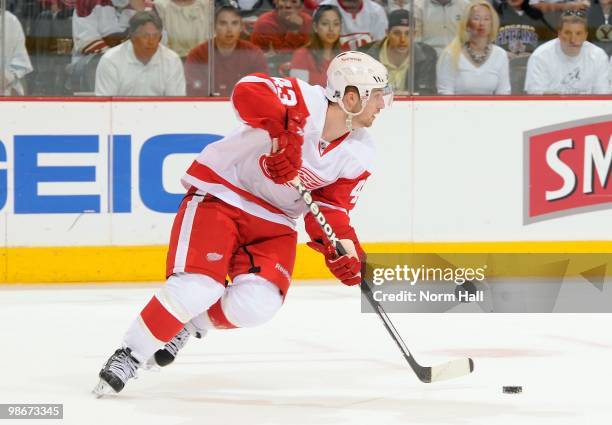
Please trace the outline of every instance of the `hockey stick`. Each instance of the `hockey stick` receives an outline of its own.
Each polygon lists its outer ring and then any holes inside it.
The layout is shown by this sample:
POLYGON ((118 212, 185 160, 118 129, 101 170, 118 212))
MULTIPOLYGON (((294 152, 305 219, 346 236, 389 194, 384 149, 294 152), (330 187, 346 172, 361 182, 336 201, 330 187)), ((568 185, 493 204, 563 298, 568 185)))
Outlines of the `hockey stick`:
MULTIPOLYGON (((363 277, 360 286, 362 292, 383 323, 386 329, 419 379, 425 383, 437 382, 467 375, 471 373, 474 369, 474 361, 470 358, 458 359, 430 367, 420 365, 413 356, 383 308, 374 298, 371 289, 363 277)), ((312 195, 300 180, 298 176, 289 183, 296 189, 303 201, 307 206, 328 239, 339 255, 346 255, 346 251, 337 237, 332 227, 327 221, 324 215, 320 210, 319 206, 313 200, 312 195)))

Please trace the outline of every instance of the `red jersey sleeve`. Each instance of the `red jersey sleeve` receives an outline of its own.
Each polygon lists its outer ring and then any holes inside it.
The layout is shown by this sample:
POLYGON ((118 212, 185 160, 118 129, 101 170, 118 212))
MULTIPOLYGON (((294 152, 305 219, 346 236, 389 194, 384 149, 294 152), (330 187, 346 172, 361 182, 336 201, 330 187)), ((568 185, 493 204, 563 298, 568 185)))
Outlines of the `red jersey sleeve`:
POLYGON ((263 14, 256 20, 253 27, 253 31, 251 35, 251 42, 260 47, 264 52, 272 48, 277 48, 282 43, 282 39, 280 35, 280 30, 274 12, 270 11, 263 14))
POLYGON ((282 40, 282 45, 278 48, 288 50, 295 50, 307 44, 309 40, 312 27, 312 19, 306 12, 301 12, 300 15, 303 21, 301 26, 295 31, 288 31, 283 35, 282 40))
MULTIPOLYGON (((322 188, 314 190, 312 193, 313 198, 317 203, 325 216, 328 222, 333 228, 339 239, 349 239, 353 241, 358 255, 361 260, 365 259, 365 253, 360 244, 354 229, 350 224, 349 211, 353 209, 370 173, 366 171, 359 176, 353 179, 342 178, 331 184, 322 188)), ((312 241, 323 241, 325 237, 320 227, 312 213, 308 213, 305 217, 305 228, 312 241)))
POLYGON ((312 24, 312 19, 307 13, 301 12, 302 23, 299 28, 289 28, 279 20, 277 13, 274 11, 270 11, 260 16, 255 23, 251 37, 251 42, 259 46, 262 50, 267 51, 271 48, 277 51, 291 51, 303 46, 308 42, 312 24))
POLYGON ((275 137, 285 129, 288 108, 295 108, 305 119, 309 114, 297 82, 295 78, 284 78, 270 77, 264 74, 252 74, 244 77, 237 83, 232 93, 231 101, 235 111, 241 121, 254 128, 259 128, 268 131, 271 137, 275 137))

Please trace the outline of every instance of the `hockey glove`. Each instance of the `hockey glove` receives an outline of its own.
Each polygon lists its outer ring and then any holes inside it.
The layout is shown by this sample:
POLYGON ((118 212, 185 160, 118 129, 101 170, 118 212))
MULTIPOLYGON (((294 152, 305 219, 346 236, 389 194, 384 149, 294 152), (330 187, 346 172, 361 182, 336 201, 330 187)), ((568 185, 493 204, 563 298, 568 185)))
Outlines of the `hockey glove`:
POLYGON ((276 183, 279 184, 284 184, 294 179, 298 175, 298 171, 302 165, 301 154, 301 144, 296 147, 288 146, 278 152, 267 155, 261 156, 261 165, 265 175, 276 183))
POLYGON ((302 163, 303 126, 304 122, 302 115, 290 109, 287 112, 287 118, 286 129, 282 130, 276 137, 272 139, 272 154, 262 157, 261 163, 264 170, 264 174, 278 184, 284 184, 294 179, 297 175, 302 163))
POLYGON ((345 248, 349 248, 346 255, 338 256, 334 248, 329 243, 325 244, 318 242, 308 242, 307 245, 313 249, 321 253, 325 256, 325 261, 328 268, 336 278, 346 285, 351 286, 361 283, 361 261, 356 257, 353 241, 346 239, 340 241, 345 248))

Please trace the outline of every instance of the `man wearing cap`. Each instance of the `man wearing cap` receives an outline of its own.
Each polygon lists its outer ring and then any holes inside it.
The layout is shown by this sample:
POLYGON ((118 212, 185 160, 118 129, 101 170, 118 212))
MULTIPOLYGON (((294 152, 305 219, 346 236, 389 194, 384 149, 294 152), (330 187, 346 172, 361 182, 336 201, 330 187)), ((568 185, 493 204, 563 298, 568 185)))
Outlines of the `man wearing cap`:
POLYGON ((423 43, 413 43, 410 27, 410 12, 404 9, 399 9, 392 12, 388 15, 389 24, 386 38, 381 41, 373 43, 364 47, 363 51, 381 62, 388 70, 390 83, 396 92, 408 92, 427 95, 436 93, 436 67, 437 55, 435 49, 423 43), (410 84, 411 77, 410 72, 411 48, 414 49, 414 84, 412 88, 410 84))

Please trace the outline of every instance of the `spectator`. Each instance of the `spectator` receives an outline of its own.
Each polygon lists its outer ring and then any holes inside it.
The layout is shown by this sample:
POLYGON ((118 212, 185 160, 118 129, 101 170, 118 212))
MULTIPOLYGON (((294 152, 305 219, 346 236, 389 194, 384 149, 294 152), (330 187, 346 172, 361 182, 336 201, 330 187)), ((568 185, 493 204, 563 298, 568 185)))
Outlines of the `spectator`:
POLYGON ((525 86, 525 91, 530 94, 605 94, 609 92, 608 75, 608 58, 604 50, 585 40, 588 33, 586 17, 585 13, 581 11, 567 10, 563 15, 559 24, 558 37, 538 47, 530 57, 528 62, 525 86))
POLYGON ((182 63, 178 55, 168 48, 160 44, 163 28, 161 19, 156 13, 148 11, 139 11, 129 20, 129 40, 109 50, 102 56, 96 72, 95 93, 99 96, 185 96, 185 81, 182 63))
POLYGON ((4 64, 3 77, 0 81, 0 89, 3 95, 24 95, 24 88, 22 84, 22 78, 33 70, 28 54, 26 50, 24 32, 22 26, 16 16, 6 10, 4 13, 4 29, 0 20, 0 30, 6 37, 3 43, 3 48, 0 52, 3 52, 4 57, 2 59, 4 64))
POLYGON ((312 85, 316 85, 325 86, 327 81, 327 69, 332 59, 340 53, 340 42, 339 42, 342 18, 340 12, 337 7, 329 5, 322 5, 315 12, 313 16, 313 30, 310 37, 310 41, 307 46, 299 49, 294 53, 292 58, 290 75, 301 79, 312 85))
POLYGON ((461 20, 462 14, 469 1, 467 0, 415 0, 415 19, 422 42, 429 45, 435 49, 438 55, 446 48, 456 36, 459 22, 461 20))
POLYGON ((13 14, 20 22, 23 32, 27 39, 31 33, 31 30, 37 17, 46 5, 48 3, 60 0, 5 0, 5 9, 13 14))
POLYGON ((459 23, 456 37, 443 52, 438 63, 437 72, 437 86, 439 94, 510 94, 509 67, 508 56, 502 48, 494 44, 499 27, 499 19, 492 5, 485 0, 474 0, 466 8, 459 23))
POLYGON ((384 8, 379 4, 371 0, 324 0, 320 4, 333 5, 339 8, 342 16, 342 27, 340 41, 342 48, 346 50, 355 50, 367 44, 384 39, 388 23, 387 17, 384 8))
POLYGON ((605 51, 610 57, 612 54, 612 17, 610 16, 612 11, 612 0, 595 0, 587 12, 587 22, 589 30, 588 40, 605 51))
POLYGON ((68 69, 70 76, 69 87, 76 92, 91 92, 94 87, 96 68, 102 54, 111 47, 115 46, 126 40, 129 20, 137 11, 145 9, 144 0, 76 0, 75 11, 72 23, 74 44, 72 62, 68 69))
POLYGON ((389 73, 389 81, 396 92, 412 92, 425 95, 436 93, 436 68, 437 54, 433 48, 423 43, 413 42, 412 32, 410 28, 410 12, 404 9, 398 9, 388 15, 389 24, 388 35, 383 41, 377 42, 365 47, 364 51, 378 60, 386 67, 389 73), (410 57, 411 49, 414 49, 414 90, 410 85, 410 57))
POLYGON ((277 53, 288 54, 297 49, 307 44, 312 24, 312 18, 306 13, 302 11, 302 0, 276 0, 276 10, 267 12, 260 16, 255 23, 251 37, 251 41, 258 46, 265 52, 273 56, 277 53))
POLYGON ((528 0, 502 0, 494 4, 500 16, 500 28, 497 39, 496 44, 505 49, 508 53, 510 70, 511 90, 512 94, 524 94, 524 87, 527 63, 529 55, 540 45, 556 36, 554 29, 545 17, 542 11, 531 6, 528 0))
POLYGON ((73 3, 68 0, 58 0, 48 1, 44 0, 40 3, 43 8, 32 24, 28 45, 31 55, 34 71, 28 77, 28 86, 30 94, 39 96, 43 95, 60 96, 68 94, 65 87, 66 79, 66 67, 70 64, 73 45, 72 32, 72 18, 74 11, 73 3))
POLYGON ((212 94, 209 89, 209 71, 210 67, 208 54, 209 42, 206 41, 195 47, 189 54, 185 63, 185 72, 187 83, 187 95, 192 96, 210 96, 211 94, 229 96, 234 86, 240 78, 248 74, 257 73, 265 73, 267 69, 267 64, 262 51, 252 43, 240 39, 240 34, 242 23, 238 8, 228 5, 224 5, 216 9, 215 19, 214 58, 212 62, 214 67, 212 94))
POLYGON ((167 37, 167 46, 178 54, 182 58, 186 57, 190 50, 206 39, 212 37, 210 26, 210 9, 208 0, 155 0, 154 7, 156 11, 162 20, 167 37))
POLYGON ((521 56, 527 56, 533 52, 540 44, 555 37, 555 33, 554 29, 548 22, 541 11, 530 6, 529 0, 503 0, 496 4, 496 9, 499 15, 500 23, 500 27, 496 42, 497 45, 505 49, 508 53, 510 59, 521 56))

